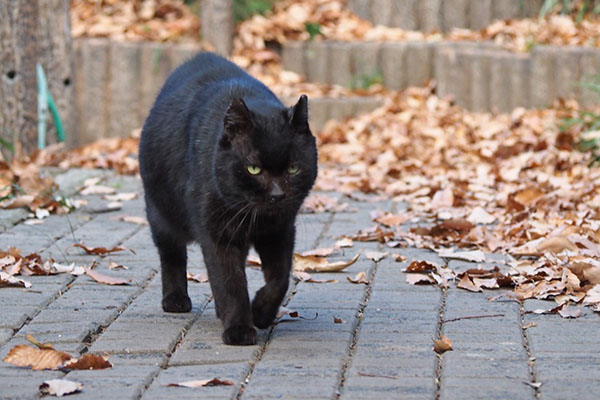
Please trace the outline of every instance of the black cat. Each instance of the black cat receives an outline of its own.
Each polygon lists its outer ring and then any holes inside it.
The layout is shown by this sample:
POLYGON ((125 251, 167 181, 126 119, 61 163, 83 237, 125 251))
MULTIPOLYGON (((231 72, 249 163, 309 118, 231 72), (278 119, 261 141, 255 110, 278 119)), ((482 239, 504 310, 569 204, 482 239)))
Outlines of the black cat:
POLYGON ((201 245, 218 316, 224 324, 223 340, 226 344, 247 345, 256 343, 255 327, 266 328, 271 324, 287 291, 295 238, 295 219, 302 202, 312 187, 317 175, 317 149, 308 122, 307 97, 303 94, 295 106, 287 109, 267 87, 227 60, 210 53, 201 53, 175 70, 166 81, 144 125, 139 149, 140 169, 145 191, 146 210, 154 242, 160 255, 163 293, 162 308, 168 312, 188 312, 191 308, 186 279, 187 243, 197 242, 201 245), (260 256, 266 284, 258 291, 250 306, 245 271, 245 260, 252 244, 260 256))

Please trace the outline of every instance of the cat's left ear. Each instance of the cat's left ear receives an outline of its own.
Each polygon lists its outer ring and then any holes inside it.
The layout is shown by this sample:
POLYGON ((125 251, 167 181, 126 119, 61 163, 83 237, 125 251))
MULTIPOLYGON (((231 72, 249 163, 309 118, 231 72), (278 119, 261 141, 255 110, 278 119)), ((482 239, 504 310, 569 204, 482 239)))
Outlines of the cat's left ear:
POLYGON ((308 120, 308 97, 304 94, 302 94, 296 105, 295 105, 288 110, 289 120, 290 124, 295 131, 302 133, 309 133, 310 135, 310 130, 308 120))
POLYGON ((231 140, 238 134, 244 134, 250 132, 253 126, 251 114, 242 98, 235 98, 225 113, 224 122, 225 137, 231 140))

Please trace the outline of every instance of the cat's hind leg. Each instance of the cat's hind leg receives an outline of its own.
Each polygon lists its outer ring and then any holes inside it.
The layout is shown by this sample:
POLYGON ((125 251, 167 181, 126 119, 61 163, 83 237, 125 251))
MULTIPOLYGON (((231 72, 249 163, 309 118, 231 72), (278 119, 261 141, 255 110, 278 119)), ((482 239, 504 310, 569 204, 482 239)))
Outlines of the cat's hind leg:
POLYGON ((266 328, 273 322, 287 291, 289 284, 289 276, 291 270, 295 231, 293 224, 278 233, 257 239, 254 245, 261 259, 263 272, 266 283, 257 293, 252 302, 252 312, 254 325, 262 329, 266 328))
POLYGON ((162 291, 162 307, 165 312, 173 312, 178 313, 191 311, 192 304, 187 291, 187 277, 186 273, 187 263, 187 248, 185 240, 177 237, 166 229, 166 225, 164 221, 151 206, 147 205, 147 213, 152 233, 152 237, 159 253, 161 265, 162 291))

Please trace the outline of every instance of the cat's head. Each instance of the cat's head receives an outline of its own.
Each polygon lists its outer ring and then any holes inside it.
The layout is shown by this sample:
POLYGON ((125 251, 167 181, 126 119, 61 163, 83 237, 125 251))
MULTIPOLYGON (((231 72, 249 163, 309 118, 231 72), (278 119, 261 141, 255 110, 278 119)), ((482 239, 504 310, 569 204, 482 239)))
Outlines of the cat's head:
POLYGON ((234 99, 226 111, 223 123, 223 131, 218 147, 216 175, 220 191, 230 198, 249 204, 263 214, 273 214, 289 212, 295 213, 312 187, 317 175, 317 154, 315 138, 309 129, 307 96, 303 94, 295 106, 288 108, 277 107, 266 104, 254 103, 250 100, 246 102, 242 98, 234 99))

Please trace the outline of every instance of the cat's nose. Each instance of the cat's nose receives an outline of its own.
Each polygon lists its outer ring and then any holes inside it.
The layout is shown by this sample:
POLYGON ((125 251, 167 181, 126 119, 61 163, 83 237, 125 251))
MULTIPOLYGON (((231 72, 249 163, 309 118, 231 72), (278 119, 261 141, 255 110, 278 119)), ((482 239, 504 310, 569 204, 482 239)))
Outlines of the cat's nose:
POLYGON ((269 201, 271 202, 275 202, 280 200, 284 197, 284 193, 279 185, 275 183, 273 183, 272 187, 269 193, 269 201))

